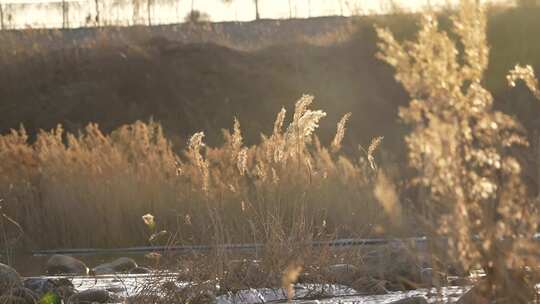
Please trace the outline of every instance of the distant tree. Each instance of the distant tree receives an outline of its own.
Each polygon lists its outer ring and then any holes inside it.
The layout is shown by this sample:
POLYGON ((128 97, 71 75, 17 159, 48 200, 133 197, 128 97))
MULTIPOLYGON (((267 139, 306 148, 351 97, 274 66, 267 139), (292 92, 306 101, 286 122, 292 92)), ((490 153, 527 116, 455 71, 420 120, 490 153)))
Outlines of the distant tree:
POLYGON ((99 4, 99 0, 94 0, 95 6, 95 22, 97 26, 100 26, 100 13, 99 4))
POLYGON ((153 0, 147 0, 147 13, 148 25, 150 26, 152 25, 151 18, 151 7, 153 3, 153 0))
POLYGON ((69 27, 69 5, 67 1, 66 0, 62 0, 61 4, 62 12, 62 27, 65 28, 69 27))
POLYGON ((257 20, 261 19, 260 18, 259 9, 259 0, 254 0, 255 5, 256 19, 257 20))
MULTIPOLYGON (((194 22, 192 19, 196 17, 199 18, 200 16, 200 12, 196 11, 195 8, 195 0, 191 0, 191 10, 185 18, 185 21, 188 22, 194 22)), ((222 0, 227 3, 233 2, 232 1, 232 0, 222 0)))
POLYGON ((289 16, 289 18, 292 18, 292 5, 291 0, 288 0, 289 16))
POLYGON ((198 10, 193 9, 187 14, 185 18, 185 22, 190 23, 199 23, 210 22, 211 19, 208 13, 202 12, 198 10))
POLYGON ((0 29, 4 30, 4 11, 2 3, 0 3, 0 29))

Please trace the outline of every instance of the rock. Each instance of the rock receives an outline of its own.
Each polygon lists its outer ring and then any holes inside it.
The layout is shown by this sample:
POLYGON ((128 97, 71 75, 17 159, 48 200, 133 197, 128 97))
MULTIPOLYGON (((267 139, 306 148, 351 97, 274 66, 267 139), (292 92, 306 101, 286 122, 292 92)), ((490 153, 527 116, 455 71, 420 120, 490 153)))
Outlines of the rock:
POLYGON ((138 267, 137 263, 133 259, 125 257, 121 257, 109 263, 102 264, 97 266, 93 269, 94 273, 98 275, 105 274, 112 274, 120 272, 128 272, 138 267))
POLYGON ((50 292, 54 290, 55 286, 52 279, 42 278, 28 278, 23 281, 23 286, 34 292, 39 296, 41 296, 48 292, 50 292))
POLYGON ((416 297, 413 297, 402 299, 392 302, 389 303, 391 304, 428 304, 427 300, 423 297, 419 296, 414 296, 416 297))
POLYGON ((343 284, 347 285, 356 280, 358 276, 359 270, 356 266, 349 264, 336 264, 327 267, 324 272, 329 279, 336 283, 343 284))
POLYGON ((25 279, 23 283, 24 287, 34 292, 40 298, 44 295, 48 293, 52 293, 59 296, 64 299, 66 299, 74 293, 74 287, 72 283, 68 279, 62 278, 58 279, 46 278, 29 278, 25 279))
MULTIPOLYGON (((45 294, 51 292, 56 293, 56 290, 61 286, 56 279, 49 278, 29 278, 25 279, 23 283, 24 287, 30 290, 40 297, 45 294)), ((74 286, 68 281, 69 284, 72 290, 74 286)))
POLYGON ((4 295, 0 296, 0 303, 5 304, 32 304, 34 303, 29 303, 23 298, 15 296, 7 295, 4 295))
POLYGON ((113 274, 117 273, 110 265, 106 264, 101 264, 103 265, 99 265, 92 269, 90 272, 95 275, 102 275, 113 274))
POLYGON ((3 295, 8 296, 19 298, 22 299, 27 303, 36 303, 38 300, 38 295, 29 289, 22 287, 18 287, 20 288, 15 288, 9 291, 9 292, 3 295))
POLYGON ((46 262, 46 270, 47 274, 52 275, 70 274, 73 275, 88 275, 89 271, 88 267, 81 261, 77 259, 70 256, 60 255, 54 255, 46 262))
POLYGON ((77 293, 71 296, 68 301, 68 304, 85 303, 106 303, 110 302, 114 300, 111 294, 107 290, 99 289, 90 289, 77 293))
POLYGON ((139 266, 134 268, 129 271, 130 274, 147 274, 152 272, 151 269, 145 267, 141 267, 139 266))
POLYGON ((3 294, 10 290, 14 288, 18 288, 22 287, 22 280, 20 276, 16 270, 9 266, 4 264, 0 263, 0 294, 3 294))

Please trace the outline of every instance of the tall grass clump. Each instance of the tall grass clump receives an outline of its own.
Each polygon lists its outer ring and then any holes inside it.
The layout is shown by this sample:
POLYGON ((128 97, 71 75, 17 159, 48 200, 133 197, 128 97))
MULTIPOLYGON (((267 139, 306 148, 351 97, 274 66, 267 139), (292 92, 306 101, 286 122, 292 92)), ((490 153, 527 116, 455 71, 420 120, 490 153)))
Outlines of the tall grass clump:
MULTIPOLYGON (((530 198, 521 176, 521 164, 515 152, 528 146, 525 130, 515 118, 493 109, 493 96, 483 87, 484 73, 488 65, 489 49, 486 39, 486 16, 483 7, 471 0, 464 0, 452 20, 452 34, 440 30, 435 16, 429 13, 423 16, 415 41, 398 42, 388 30, 378 29, 380 58, 395 68, 395 77, 410 95, 409 106, 400 109, 399 117, 413 128, 406 138, 409 163, 418 173, 416 181, 421 193, 419 199, 429 207, 423 215, 434 224, 433 231, 442 236, 448 237, 449 248, 456 259, 467 269, 478 266, 484 269, 487 275, 478 296, 497 300, 497 303, 525 303, 531 299, 534 290, 526 269, 537 266, 532 239, 537 229, 537 202, 530 198)), ((512 85, 516 79, 524 79, 527 85, 537 94, 537 83, 530 68, 517 67, 510 74, 508 78, 512 85)))
POLYGON ((284 108, 279 112, 270 135, 261 134, 261 142, 252 146, 245 146, 239 121, 235 119, 232 130, 223 130, 224 142, 219 148, 205 145, 203 132, 194 133, 184 148, 173 148, 158 122, 138 122, 121 127, 109 134, 103 133, 96 124, 90 124, 77 135, 66 132, 59 126, 52 130, 39 132, 34 140, 30 140, 24 129, 14 130, 0 137, 0 197, 5 198, 5 207, 25 232, 26 245, 34 247, 112 247, 147 244, 147 230, 140 221, 141 215, 149 213, 159 218, 159 230, 178 231, 174 235, 175 240, 184 244, 220 244, 236 242, 276 242, 280 239, 305 242, 315 238, 365 236, 376 234, 373 227, 388 220, 371 191, 375 172, 373 150, 367 159, 363 156, 351 157, 340 153, 340 147, 350 114, 346 115, 338 125, 336 138, 326 148, 315 135, 319 121, 327 115, 324 111, 311 109, 313 97, 305 95, 297 102, 292 117, 288 119, 284 108))

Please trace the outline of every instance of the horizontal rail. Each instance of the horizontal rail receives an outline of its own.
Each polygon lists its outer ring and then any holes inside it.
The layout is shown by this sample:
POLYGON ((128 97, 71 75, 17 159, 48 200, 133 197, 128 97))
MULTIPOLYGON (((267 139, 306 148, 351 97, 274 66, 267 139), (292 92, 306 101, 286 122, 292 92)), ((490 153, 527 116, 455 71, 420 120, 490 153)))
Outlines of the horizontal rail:
MULTIPOLYGON (((92 248, 64 249, 36 250, 30 251, 33 256, 44 256, 57 254, 74 255, 112 254, 128 253, 168 252, 201 252, 215 250, 233 251, 248 250, 259 250, 265 245, 261 243, 248 243, 246 244, 201 245, 158 246, 143 246, 123 248, 114 248, 110 249, 92 248)), ((342 239, 330 241, 313 241, 304 243, 306 246, 319 247, 348 247, 378 245, 399 245, 415 243, 417 245, 426 243, 428 239, 426 236, 418 237, 396 239, 376 238, 354 239, 342 239)), ((536 233, 533 239, 537 241, 540 240, 540 233, 536 233)), ((438 238, 443 241, 446 238, 438 238)))
MULTIPOLYGON (((247 250, 255 250, 260 249, 265 245, 261 243, 250 243, 246 244, 236 244, 208 245, 154 246, 143 246, 123 248, 113 248, 109 249, 103 248, 86 248, 64 249, 36 250, 30 251, 33 256, 44 256, 58 254, 87 255, 92 254, 108 254, 131 253, 164 252, 201 252, 213 250, 224 250, 228 251, 247 250)), ((305 243, 306 246, 319 247, 346 247, 376 245, 401 244, 408 242, 423 243, 427 241, 427 237, 414 237, 416 238, 396 239, 373 238, 361 239, 342 239, 330 241, 314 241, 305 243)))

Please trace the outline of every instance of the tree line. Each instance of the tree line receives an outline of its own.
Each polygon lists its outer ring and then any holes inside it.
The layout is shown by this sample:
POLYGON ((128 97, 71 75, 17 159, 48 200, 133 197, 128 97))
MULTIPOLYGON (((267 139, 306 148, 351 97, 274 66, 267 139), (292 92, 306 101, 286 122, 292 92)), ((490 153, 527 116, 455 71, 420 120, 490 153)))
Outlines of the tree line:
MULTIPOLYGON (((103 21, 102 12, 115 8, 132 5, 132 24, 142 24, 153 25, 153 21, 152 10, 158 1, 162 4, 177 5, 177 6, 190 5, 190 10, 188 15, 184 20, 190 22, 199 21, 204 14, 196 9, 197 0, 191 0, 190 3, 186 0, 86 0, 87 5, 91 8, 87 14, 85 20, 85 25, 90 26, 101 26, 106 25, 103 21)), ((0 29, 7 29, 13 20, 13 9, 10 9, 12 5, 19 6, 35 6, 60 9, 61 13, 62 23, 62 28, 70 28, 70 7, 79 5, 84 2, 72 2, 68 0, 54 0, 49 2, 26 4, 11 4, 3 3, 0 1, 0 29)), ((509 0, 509 3, 521 7, 531 7, 539 5, 540 0, 509 0)), ((260 3, 269 0, 252 0, 254 5, 254 20, 261 20, 260 3)), ((289 17, 293 18, 293 0, 288 0, 289 17)), ((298 1, 304 1, 308 9, 308 16, 311 16, 311 0, 295 0, 298 1)), ((339 8, 340 13, 343 15, 344 0, 338 0, 339 8)), ((217 0, 227 4, 232 4, 236 0, 217 0)), ((396 0, 385 0, 391 4, 397 5, 396 0)), ((428 5, 432 2, 430 0, 426 0, 428 5)))
MULTIPOLYGON (((197 0, 192 0, 189 2, 186 0, 89 0, 77 2, 73 2, 68 0, 55 0, 46 2, 29 4, 9 3, 3 3, 0 1, 0 29, 8 29, 13 21, 14 15, 20 7, 22 11, 27 6, 31 6, 48 9, 55 9, 60 11, 62 20, 61 24, 63 28, 70 28, 70 9, 85 3, 89 7, 88 12, 85 18, 85 25, 90 26, 104 26, 102 14, 107 12, 107 8, 112 9, 112 8, 132 6, 132 23, 137 24, 146 23, 148 26, 153 24, 152 10, 158 1, 162 4, 168 4, 181 6, 184 5, 190 5, 190 11, 185 21, 192 21, 193 16, 200 16, 204 14, 196 9, 197 0), (146 12, 146 16, 141 16, 146 12)), ((267 0, 252 0, 254 5, 254 20, 261 20, 261 12, 260 5, 261 1, 269 1, 267 0)), ((288 0, 289 17, 293 17, 293 0, 288 0)), ((217 0, 227 4, 232 4, 236 0, 217 0)), ((311 11, 311 0, 298 0, 301 1, 306 1, 309 11, 311 11)), ((343 0, 339 0, 341 11, 342 13, 343 0)))

